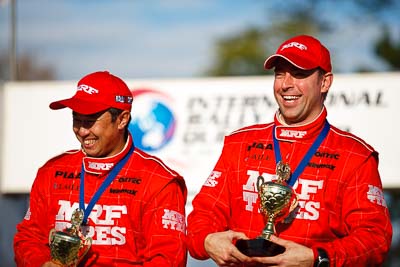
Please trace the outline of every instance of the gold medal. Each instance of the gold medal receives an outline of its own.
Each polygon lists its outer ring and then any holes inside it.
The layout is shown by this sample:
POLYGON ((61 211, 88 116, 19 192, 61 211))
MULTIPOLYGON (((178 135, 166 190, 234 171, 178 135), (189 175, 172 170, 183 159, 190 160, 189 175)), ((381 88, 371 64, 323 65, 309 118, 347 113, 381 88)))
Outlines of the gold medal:
POLYGON ((78 228, 79 228, 83 221, 84 215, 84 213, 82 209, 78 208, 72 213, 71 219, 71 223, 73 227, 78 228))
POLYGON ((280 183, 286 182, 290 177, 291 173, 291 171, 290 167, 288 163, 285 163, 281 161, 279 161, 276 166, 276 168, 277 182, 280 183))

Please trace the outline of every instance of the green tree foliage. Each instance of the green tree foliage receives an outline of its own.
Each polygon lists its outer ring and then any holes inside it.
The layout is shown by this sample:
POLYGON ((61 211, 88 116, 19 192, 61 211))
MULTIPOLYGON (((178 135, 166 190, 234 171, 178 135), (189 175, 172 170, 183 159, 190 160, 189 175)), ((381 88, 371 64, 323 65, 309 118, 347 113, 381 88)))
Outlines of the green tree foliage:
MULTIPOLYGON (((283 2, 281 1, 266 5, 266 24, 262 27, 255 27, 249 28, 227 37, 222 37, 216 41, 214 56, 211 66, 205 71, 205 75, 217 76, 260 75, 271 74, 271 71, 267 72, 263 69, 263 63, 267 55, 274 53, 270 48, 275 48, 279 45, 281 41, 297 34, 323 35, 336 34, 340 35, 340 32, 335 32, 338 18, 333 18, 336 16, 325 16, 322 14, 330 14, 329 11, 333 4, 326 0, 308 0, 302 1, 288 0, 283 2)), ((384 13, 390 11, 397 13, 389 8, 400 6, 395 0, 354 0, 350 1, 344 0, 339 0, 334 3, 335 9, 340 10, 346 5, 351 5, 346 14, 340 14, 350 21, 359 22, 363 19, 367 18, 373 21, 377 21, 379 26, 383 28, 387 22, 380 20, 380 16, 384 13)), ((400 42, 396 43, 390 40, 390 36, 388 31, 377 40, 375 51, 377 56, 387 62, 391 70, 399 70, 400 42)), ((359 67, 358 71, 372 71, 368 65, 359 67)), ((334 69, 340 73, 340 64, 334 69)), ((371 45, 374 51, 374 44, 371 45)))
POLYGON ((225 37, 217 40, 215 47, 215 57, 210 68, 205 73, 205 75, 214 76, 234 76, 257 75, 264 75, 267 73, 271 74, 272 72, 263 69, 263 64, 266 56, 274 52, 269 49, 272 47, 277 47, 282 40, 299 33, 314 34, 323 30, 328 31, 327 25, 323 22, 315 23, 316 19, 313 10, 301 4, 301 8, 294 10, 289 10, 285 9, 287 16, 279 16, 284 19, 275 18, 273 13, 269 17, 269 21, 274 21, 269 27, 261 28, 254 27, 238 33, 233 36, 225 37))
POLYGON ((217 56, 213 65, 209 71, 207 71, 206 75, 215 76, 234 75, 238 75, 261 74, 262 68, 258 67, 263 65, 263 59, 265 54, 263 44, 263 35, 261 31, 257 29, 249 29, 235 36, 220 40, 216 45, 216 52, 217 56))
POLYGON ((388 31, 384 31, 384 32, 380 40, 377 41, 375 47, 375 53, 389 64, 391 69, 394 70, 400 70, 400 42, 394 43, 396 42, 392 41, 388 31))

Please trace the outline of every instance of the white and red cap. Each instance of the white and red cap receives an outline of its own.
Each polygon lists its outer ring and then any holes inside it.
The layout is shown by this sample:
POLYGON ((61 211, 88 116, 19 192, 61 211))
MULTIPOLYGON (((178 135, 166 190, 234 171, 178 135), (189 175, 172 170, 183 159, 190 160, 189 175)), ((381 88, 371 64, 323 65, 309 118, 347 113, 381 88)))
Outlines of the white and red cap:
POLYGON ((275 65, 277 58, 282 58, 286 60, 298 68, 306 70, 310 70, 319 67, 327 72, 331 72, 332 70, 331 62, 330 58, 330 54, 328 50, 320 41, 315 38, 311 36, 305 35, 300 35, 289 39, 280 45, 275 54, 274 54, 267 58, 264 64, 265 69, 272 69, 275 65))
POLYGON ((93 114, 112 108, 131 111, 133 97, 131 91, 123 80, 111 74, 107 71, 99 71, 87 75, 80 80, 77 85, 77 90, 74 96, 70 98, 53 102, 48 106, 54 110, 61 109, 67 107, 78 113, 86 115, 93 114))

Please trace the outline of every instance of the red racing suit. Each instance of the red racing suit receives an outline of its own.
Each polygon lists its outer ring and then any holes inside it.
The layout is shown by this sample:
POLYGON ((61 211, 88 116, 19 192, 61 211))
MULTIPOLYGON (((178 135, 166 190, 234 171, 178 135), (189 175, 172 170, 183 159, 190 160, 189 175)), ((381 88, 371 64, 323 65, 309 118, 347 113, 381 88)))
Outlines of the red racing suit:
MULTIPOLYGON (((331 126, 328 134, 310 160, 293 187, 298 197, 298 208, 284 221, 276 224, 276 235, 280 237, 312 248, 315 256, 316 248, 322 248, 326 250, 330 259, 331 266, 380 266, 384 261, 391 244, 392 230, 389 213, 384 198, 380 176, 378 172, 378 153, 360 138, 331 126)), ((249 238, 257 238, 266 224, 266 219, 259 210, 259 200, 256 183, 260 175, 267 181, 275 180, 275 163, 272 129, 276 126, 275 134, 279 142, 282 159, 290 164, 292 172, 302 159, 322 129, 326 120, 327 113, 325 107, 318 118, 309 124, 300 126, 283 126, 275 115, 274 123, 249 126, 236 131, 226 137, 221 155, 212 172, 193 201, 193 210, 188 217, 188 230, 187 235, 189 252, 194 258, 201 259, 209 258, 204 248, 205 237, 211 233, 232 230, 245 233, 249 238)))
MULTIPOLYGON (((177 173, 169 168, 159 159, 135 148, 131 156, 112 182, 106 189, 93 208, 88 218, 87 225, 82 227, 82 232, 93 238, 93 244, 80 266, 186 266, 187 252, 185 241, 186 226, 185 221, 185 206, 187 195, 187 189, 183 178, 177 173)), ((17 227, 17 232, 14 239, 15 260, 18 266, 40 266, 45 262, 50 260, 49 237, 49 231, 53 228, 61 230, 71 226, 70 221, 72 213, 79 205, 79 194, 81 169, 82 161, 85 167, 84 188, 85 204, 87 205, 111 169, 128 151, 133 144, 130 136, 127 144, 122 152, 112 157, 106 158, 96 158, 86 157, 82 150, 70 151, 52 159, 39 169, 31 191, 29 209, 24 219, 17 227)))

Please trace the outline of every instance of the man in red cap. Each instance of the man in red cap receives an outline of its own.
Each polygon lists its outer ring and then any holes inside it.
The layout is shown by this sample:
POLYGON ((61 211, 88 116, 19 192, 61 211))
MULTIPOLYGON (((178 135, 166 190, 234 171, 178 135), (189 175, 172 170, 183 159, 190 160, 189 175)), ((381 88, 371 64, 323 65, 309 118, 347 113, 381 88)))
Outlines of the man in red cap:
POLYGON ((392 236, 392 228, 378 170, 378 153, 368 144, 351 133, 345 132, 329 124, 324 102, 333 80, 330 54, 327 48, 312 36, 300 35, 285 41, 272 56, 265 60, 265 69, 274 69, 275 76, 273 88, 276 101, 279 107, 272 123, 248 126, 226 136, 221 155, 212 172, 193 201, 193 211, 189 214, 187 238, 189 251, 193 258, 202 259, 212 258, 219 266, 363 266, 381 266, 389 250, 392 236), (268 224, 268 216, 272 216, 274 220, 268 224))
POLYGON ((23 221, 18 225, 14 241, 15 259, 18 266, 76 266, 79 262, 80 266, 185 266, 187 257, 185 241, 185 207, 187 191, 184 179, 176 172, 167 167, 161 160, 135 148, 128 126, 131 119, 132 94, 125 82, 107 71, 92 73, 84 77, 78 82, 76 94, 71 98, 50 103, 50 109, 61 109, 67 107, 72 109, 73 131, 81 145, 81 149, 66 152, 51 159, 39 169, 30 194, 30 206, 23 221), (77 251, 74 245, 75 240, 81 248, 77 251))

